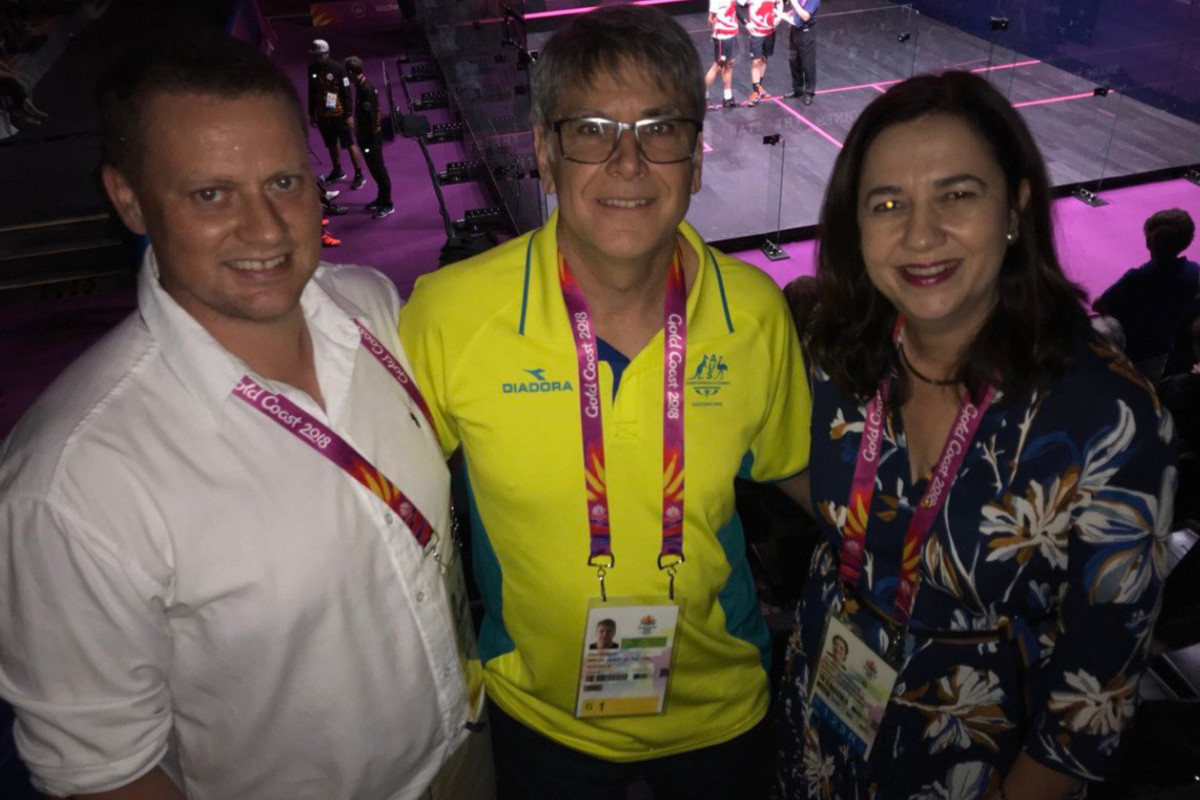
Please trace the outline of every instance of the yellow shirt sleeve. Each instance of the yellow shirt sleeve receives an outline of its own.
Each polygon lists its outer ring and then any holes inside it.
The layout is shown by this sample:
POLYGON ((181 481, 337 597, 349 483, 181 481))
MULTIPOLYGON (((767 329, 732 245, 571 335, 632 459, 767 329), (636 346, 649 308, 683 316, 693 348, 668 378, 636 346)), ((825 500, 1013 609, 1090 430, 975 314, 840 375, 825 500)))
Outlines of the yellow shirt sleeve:
POLYGON ((425 276, 417 281, 411 300, 401 308, 397 332, 413 370, 414 377, 430 409, 438 437, 445 456, 449 457, 460 445, 460 436, 452 411, 448 406, 448 377, 452 367, 447 361, 447 350, 444 332, 438 323, 436 287, 430 287, 425 276))

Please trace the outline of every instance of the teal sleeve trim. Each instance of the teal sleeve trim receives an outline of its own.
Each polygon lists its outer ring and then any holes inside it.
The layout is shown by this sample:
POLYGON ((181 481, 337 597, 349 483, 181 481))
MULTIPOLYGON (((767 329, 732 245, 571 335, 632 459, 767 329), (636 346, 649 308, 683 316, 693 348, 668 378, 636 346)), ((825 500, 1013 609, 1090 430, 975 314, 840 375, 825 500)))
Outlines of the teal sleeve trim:
POLYGON ((728 332, 733 333, 734 327, 732 322, 725 289, 723 281, 723 276, 715 255, 711 248, 706 248, 712 264, 717 281, 728 332))
POLYGON ((754 461, 754 456, 752 452, 747 451, 742 460, 737 473, 737 477, 749 481, 753 481, 752 472, 754 461))
POLYGON ((791 479, 808 472, 809 468, 807 465, 806 467, 791 474, 781 477, 768 480, 767 483, 777 483, 791 479))
POLYGON ((478 639, 478 646, 481 659, 484 664, 494 658, 515 650, 515 644, 504 626, 502 612, 502 577, 500 565, 483 524, 464 459, 464 475, 470 513, 473 573, 485 610, 478 639))
POLYGON ((531 234, 527 246, 523 284, 523 293, 519 326, 519 335, 524 335, 529 295, 529 288, 531 272, 531 262, 533 242, 537 232, 531 234))
POLYGON ((744 532, 736 511, 727 524, 717 532, 717 538, 724 551, 731 570, 727 583, 718 596, 718 602, 725 615, 727 633, 756 647, 759 651, 764 672, 769 674, 771 662, 771 643, 769 631, 762 615, 754 580, 746 557, 744 532))

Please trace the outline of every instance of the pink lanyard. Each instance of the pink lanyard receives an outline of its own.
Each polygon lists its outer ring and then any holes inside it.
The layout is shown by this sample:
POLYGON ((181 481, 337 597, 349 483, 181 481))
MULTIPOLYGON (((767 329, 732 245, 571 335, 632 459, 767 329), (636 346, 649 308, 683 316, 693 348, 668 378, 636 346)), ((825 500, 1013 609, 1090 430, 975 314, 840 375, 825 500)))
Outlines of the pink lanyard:
POLYGON ((368 350, 387 370, 406 392, 414 403, 419 408, 436 435, 436 431, 430 409, 413 380, 400 363, 383 345, 358 319, 353 320, 360 333, 361 340, 368 350))
MULTIPOLYGON (((612 551, 601 407, 598 346, 588 304, 565 258, 559 255, 559 274, 563 298, 568 311, 577 354, 582 441, 590 541, 588 565, 597 567, 602 599, 606 599, 604 573, 616 563, 612 551)), ((658 562, 659 569, 666 569, 670 578, 669 594, 673 598, 675 568, 683 562, 684 462, 683 374, 686 362, 686 288, 681 252, 677 246, 668 274, 664 302, 663 483, 662 516, 661 521, 662 541, 658 562)))
MULTIPOLYGON (((949 484, 959 471, 982 420, 995 395, 995 387, 989 387, 978 407, 968 398, 961 404, 956 420, 944 445, 927 487, 912 517, 903 545, 900 579, 893 611, 895 619, 903 627, 908 626, 917 585, 922 546, 945 502, 949 484)), ((861 576, 867 526, 879 463, 884 411, 890 392, 890 376, 881 385, 867 406, 862 440, 858 452, 842 539, 839 574, 847 595, 856 588, 861 576)))
MULTIPOLYGON (((233 391, 234 395, 257 409, 332 462, 378 497, 402 519, 423 549, 435 534, 433 526, 404 492, 339 435, 284 396, 270 392, 247 375, 243 377, 233 391)), ((422 411, 432 427, 432 419, 428 408, 415 384, 399 362, 365 326, 355 319, 364 346, 385 368, 405 390, 422 411)))

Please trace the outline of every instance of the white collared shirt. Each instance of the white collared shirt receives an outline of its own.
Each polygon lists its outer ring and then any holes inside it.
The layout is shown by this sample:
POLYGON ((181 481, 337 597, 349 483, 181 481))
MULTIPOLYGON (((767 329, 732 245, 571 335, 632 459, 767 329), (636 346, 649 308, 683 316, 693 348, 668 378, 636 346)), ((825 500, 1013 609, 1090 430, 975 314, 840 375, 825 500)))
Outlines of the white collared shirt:
MULTIPOLYGON (((17 425, 0 454, 0 693, 18 709, 17 743, 39 789, 56 796, 121 787, 160 763, 193 800, 291 798, 407 800, 419 795, 465 736, 468 709, 446 594, 436 560, 424 554, 405 525, 377 497, 299 439, 230 393, 249 367, 225 350, 162 290, 151 252, 139 278, 139 309, 66 371, 17 425)), ((351 267, 321 267, 302 295, 326 411, 297 389, 253 376, 335 430, 403 490, 441 533, 448 529, 449 484, 440 448, 425 419, 391 375, 360 344, 356 317, 408 368, 394 326, 401 303, 391 282, 377 272, 351 267)))

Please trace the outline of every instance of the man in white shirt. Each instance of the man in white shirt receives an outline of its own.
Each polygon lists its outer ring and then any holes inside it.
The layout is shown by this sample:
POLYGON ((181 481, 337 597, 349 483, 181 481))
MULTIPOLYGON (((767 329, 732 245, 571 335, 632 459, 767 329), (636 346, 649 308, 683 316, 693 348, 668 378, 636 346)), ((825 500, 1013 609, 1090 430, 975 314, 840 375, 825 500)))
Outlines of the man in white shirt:
POLYGON ((469 624, 459 629, 446 574, 453 575, 447 471, 395 331, 400 299, 389 280, 369 269, 320 265, 320 211, 300 102, 288 79, 254 49, 221 34, 203 41, 165 45, 124 58, 100 85, 104 187, 125 224, 151 241, 139 279, 138 310, 67 370, 17 426, 0 455, 0 694, 17 709, 16 740, 38 789, 51 795, 114 798, 423 800, 491 798, 493 790, 487 736, 471 730, 469 624))
POLYGON ((770 98, 770 94, 764 89, 762 82, 765 78, 768 59, 774 54, 776 25, 780 22, 777 13, 777 0, 737 0, 749 10, 746 26, 750 34, 751 78, 752 91, 745 105, 750 106, 757 105, 760 101, 770 98))
POLYGON ((713 56, 713 62, 705 76, 706 93, 711 87, 717 76, 721 76, 723 88, 722 102, 717 107, 732 108, 737 106, 732 89, 733 68, 737 55, 737 40, 739 29, 736 4, 735 0, 709 0, 709 8, 708 23, 711 29, 713 56))

